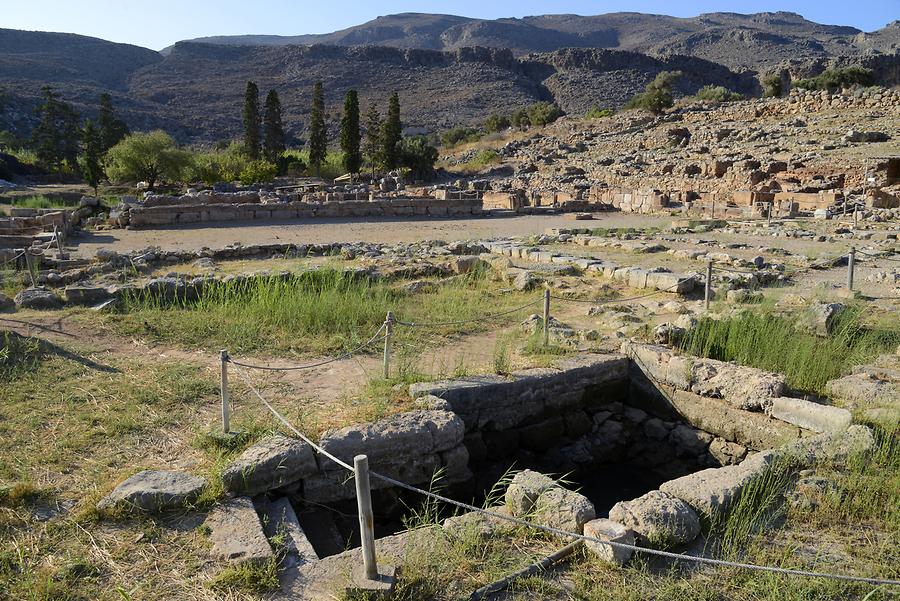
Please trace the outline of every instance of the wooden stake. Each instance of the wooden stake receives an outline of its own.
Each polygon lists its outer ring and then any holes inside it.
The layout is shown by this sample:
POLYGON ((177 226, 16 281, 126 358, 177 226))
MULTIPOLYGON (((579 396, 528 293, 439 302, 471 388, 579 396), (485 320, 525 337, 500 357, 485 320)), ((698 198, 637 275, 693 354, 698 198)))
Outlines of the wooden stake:
POLYGON ((393 327, 393 320, 392 311, 387 313, 385 324, 385 333, 383 357, 383 375, 384 379, 389 379, 390 375, 390 356, 391 342, 393 327))
POLYGON ((847 287, 849 291, 852 291, 854 286, 855 257, 855 247, 851 247, 848 257, 848 266, 847 287))
POLYGON ((706 278, 705 293, 705 308, 709 311, 711 298, 712 286, 713 263, 710 259, 707 264, 706 278))
POLYGON ((550 311, 550 291, 547 287, 544 292, 543 313, 543 346, 546 347, 549 345, 549 333, 550 311))
POLYGON ((378 573, 375 550, 374 521, 371 498, 368 460, 366 455, 356 455, 354 459, 356 493, 358 508, 364 572, 367 579, 372 580, 378 579, 378 573))
POLYGON ((227 366, 229 357, 228 356, 227 350, 220 350, 221 383, 220 391, 221 397, 221 413, 223 432, 227 435, 230 431, 230 410, 227 366))

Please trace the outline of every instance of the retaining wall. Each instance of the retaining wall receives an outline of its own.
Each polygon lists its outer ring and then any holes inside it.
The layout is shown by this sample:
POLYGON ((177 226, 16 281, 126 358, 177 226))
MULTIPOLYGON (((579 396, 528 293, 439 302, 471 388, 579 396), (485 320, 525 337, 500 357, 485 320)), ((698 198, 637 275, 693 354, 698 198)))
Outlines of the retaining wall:
POLYGON ((257 197, 257 202, 225 203, 215 202, 177 205, 161 204, 154 206, 132 207, 129 213, 129 226, 142 227, 194 223, 265 220, 389 216, 462 216, 481 215, 483 202, 479 199, 462 199, 446 200, 407 198, 386 199, 369 201, 345 201, 318 203, 293 202, 260 204, 257 197))

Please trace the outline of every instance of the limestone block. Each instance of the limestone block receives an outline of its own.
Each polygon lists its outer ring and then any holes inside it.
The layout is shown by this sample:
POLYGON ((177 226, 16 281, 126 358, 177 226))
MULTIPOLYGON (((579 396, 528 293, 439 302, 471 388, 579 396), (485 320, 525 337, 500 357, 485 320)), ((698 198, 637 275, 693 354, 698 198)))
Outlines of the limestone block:
POLYGON ((610 520, 617 522, 634 531, 638 540, 642 543, 653 547, 662 548, 686 544, 698 536, 700 532, 700 520, 696 513, 688 504, 674 496, 658 490, 653 490, 633 500, 620 502, 613 506, 609 513, 610 520))
POLYGON ((291 484, 316 472, 318 468, 314 454, 310 446, 305 442, 283 436, 277 435, 263 440, 246 449, 241 455, 225 468, 222 474, 223 485, 226 491, 242 494, 253 495, 291 484))
POLYGON ((98 509, 134 508, 153 513, 163 512, 169 510, 182 509, 194 503, 198 498, 207 484, 206 479, 186 473, 160 470, 144 470, 130 477, 121 483, 97 504, 98 509))
POLYGON ((559 485, 552 478, 532 470, 525 470, 515 475, 505 493, 505 503, 514 517, 524 517, 529 515, 534 511, 537 500, 544 492, 559 485))
POLYGON ((809 430, 820 432, 837 432, 846 430, 852 422, 852 415, 848 410, 841 408, 789 397, 777 397, 773 401, 770 413, 773 417, 809 430))
POLYGON ((558 486, 544 491, 539 495, 534 507, 534 518, 540 524, 579 534, 583 533, 584 524, 594 519, 596 515, 594 506, 585 496, 573 491, 558 486))
POLYGON ((212 543, 211 553, 214 558, 227 560, 233 563, 255 562, 261 563, 275 556, 264 533, 262 525, 251 500, 246 497, 239 497, 224 502, 216 506, 207 518, 204 524, 210 531, 210 539, 212 543))
MULTIPOLYGON (((610 520, 600 519, 591 521, 584 525, 584 535, 604 541, 634 545, 634 532, 630 529, 617 522, 610 520)), ((633 549, 625 549, 592 541, 585 541, 584 546, 595 555, 604 561, 618 565, 625 565, 634 553, 633 549)))

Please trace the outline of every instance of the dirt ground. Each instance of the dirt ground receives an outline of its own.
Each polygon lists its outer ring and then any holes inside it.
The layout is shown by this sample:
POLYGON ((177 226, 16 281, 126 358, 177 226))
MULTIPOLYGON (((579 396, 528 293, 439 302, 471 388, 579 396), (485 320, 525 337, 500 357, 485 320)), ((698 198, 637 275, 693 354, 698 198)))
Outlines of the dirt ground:
POLYGON ((198 250, 205 247, 218 248, 235 243, 246 245, 280 242, 301 244, 334 242, 407 243, 428 240, 443 240, 447 241, 538 234, 551 227, 648 227, 668 225, 673 218, 666 216, 648 216, 625 214, 599 214, 593 221, 576 221, 564 215, 498 216, 468 219, 402 218, 368 218, 364 221, 343 218, 287 221, 258 221, 249 226, 228 223, 163 227, 145 230, 120 229, 82 233, 69 239, 69 243, 78 246, 78 254, 89 258, 100 248, 108 248, 120 252, 143 249, 149 246, 159 246, 167 250, 198 250))

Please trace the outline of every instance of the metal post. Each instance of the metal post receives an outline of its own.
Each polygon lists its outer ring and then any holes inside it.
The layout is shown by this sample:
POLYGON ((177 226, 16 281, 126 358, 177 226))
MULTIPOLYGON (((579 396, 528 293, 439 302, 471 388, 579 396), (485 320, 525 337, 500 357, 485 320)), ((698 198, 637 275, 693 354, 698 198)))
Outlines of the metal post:
POLYGON ((849 291, 853 291, 854 282, 855 260, 855 247, 851 247, 848 257, 848 266, 847 287, 849 291))
POLYGON ((356 493, 360 527, 360 534, 365 577, 370 580, 378 580, 378 572, 375 552, 374 521, 371 500, 368 459, 366 455, 356 455, 354 459, 356 493))
POLYGON ((549 345, 549 332, 550 310, 550 292, 549 288, 545 288, 544 292, 543 313, 543 346, 546 347, 549 345))
POLYGON ((392 311, 387 313, 385 324, 385 333, 383 357, 383 375, 386 380, 390 377, 390 350, 393 327, 393 320, 392 311))
POLYGON ((712 289, 712 285, 713 263, 710 259, 707 264, 706 276, 705 295, 705 307, 707 310, 710 308, 710 304, 712 289))
POLYGON ((221 395, 221 412, 223 432, 227 435, 230 431, 230 407, 229 400, 228 377, 227 366, 229 359, 227 350, 220 350, 221 379, 221 385, 220 389, 221 395))

